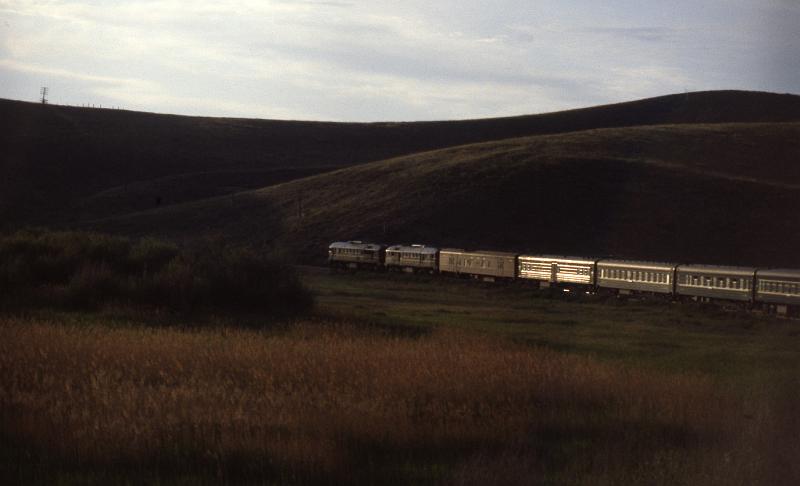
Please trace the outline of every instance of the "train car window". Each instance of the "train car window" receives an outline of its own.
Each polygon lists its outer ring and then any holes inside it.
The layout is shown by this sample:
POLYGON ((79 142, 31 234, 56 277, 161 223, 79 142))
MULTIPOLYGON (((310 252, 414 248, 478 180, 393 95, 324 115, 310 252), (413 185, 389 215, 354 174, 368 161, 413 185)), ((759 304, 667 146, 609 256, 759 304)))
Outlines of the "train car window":
POLYGON ((718 277, 720 278, 717 278, 716 286, 721 288, 725 288, 727 287, 726 283, 726 279, 722 277, 718 277))

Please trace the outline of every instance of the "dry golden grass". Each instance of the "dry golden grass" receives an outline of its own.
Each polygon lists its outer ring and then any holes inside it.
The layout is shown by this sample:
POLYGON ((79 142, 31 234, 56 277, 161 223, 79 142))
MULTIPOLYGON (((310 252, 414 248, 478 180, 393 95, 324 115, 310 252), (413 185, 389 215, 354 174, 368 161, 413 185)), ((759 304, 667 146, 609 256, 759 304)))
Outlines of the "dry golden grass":
POLYGON ((773 466, 760 452, 765 431, 774 421, 774 411, 757 397, 745 420, 740 413, 747 404, 733 400, 702 377, 667 375, 619 368, 584 358, 516 345, 489 337, 447 332, 411 339, 329 323, 300 322, 282 334, 228 329, 195 331, 73 326, 33 319, 0 318, 0 422, 4 480, 13 482, 158 480, 194 482, 365 483, 449 482, 454 484, 573 483, 602 484, 669 484, 704 483, 754 484, 773 466))

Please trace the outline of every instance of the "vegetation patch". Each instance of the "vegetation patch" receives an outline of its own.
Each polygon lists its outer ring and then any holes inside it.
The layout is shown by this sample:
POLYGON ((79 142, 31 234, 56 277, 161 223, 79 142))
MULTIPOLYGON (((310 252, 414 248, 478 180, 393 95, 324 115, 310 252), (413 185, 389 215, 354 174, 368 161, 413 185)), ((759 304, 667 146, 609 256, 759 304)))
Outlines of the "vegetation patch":
POLYGON ((209 242, 183 248, 170 243, 150 238, 136 240, 94 233, 59 231, 27 230, 0 237, 0 305, 12 309, 48 306, 80 310, 96 309, 107 304, 144 305, 170 309, 182 312, 216 309, 282 314, 302 312, 310 308, 312 301, 310 292, 300 283, 291 267, 275 262, 252 250, 227 247, 219 243, 209 242))

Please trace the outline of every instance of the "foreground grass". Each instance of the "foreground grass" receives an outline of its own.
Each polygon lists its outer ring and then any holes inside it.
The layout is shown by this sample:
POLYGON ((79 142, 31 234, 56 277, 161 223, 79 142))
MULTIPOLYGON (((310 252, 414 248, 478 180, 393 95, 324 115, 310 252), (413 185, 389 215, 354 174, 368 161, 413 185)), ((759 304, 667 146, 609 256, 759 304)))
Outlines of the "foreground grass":
POLYGON ((708 484, 774 484, 799 478, 792 460, 800 451, 790 435, 800 431, 792 408, 800 403, 758 393, 743 398, 701 376, 643 371, 464 331, 440 330, 414 336, 338 323, 301 322, 280 331, 146 329, 7 317, 0 319, 0 444, 3 453, 2 480, 14 483, 87 482, 284 483, 385 483, 440 482, 456 484, 708 484))

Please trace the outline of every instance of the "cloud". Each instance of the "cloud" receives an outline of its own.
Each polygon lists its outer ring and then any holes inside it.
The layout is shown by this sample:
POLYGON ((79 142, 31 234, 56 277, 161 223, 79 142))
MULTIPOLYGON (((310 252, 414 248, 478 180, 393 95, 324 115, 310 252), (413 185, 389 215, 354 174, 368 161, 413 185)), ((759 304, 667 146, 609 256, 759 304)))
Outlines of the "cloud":
POLYGON ((673 28, 663 27, 597 27, 599 28, 587 29, 588 32, 593 33, 606 34, 615 37, 620 37, 627 40, 632 40, 646 42, 663 42, 673 40, 679 31, 673 28))
POLYGON ((63 78, 73 80, 82 81, 94 85, 109 86, 125 90, 135 91, 150 90, 150 91, 158 89, 158 85, 154 82, 142 79, 124 78, 105 76, 101 76, 83 73, 74 72, 64 69, 28 64, 8 59, 0 59, 0 69, 6 69, 26 73, 38 74, 53 78, 63 78))
POLYGON ((10 27, 0 27, 0 69, 49 76, 83 86, 82 95, 104 97, 130 108, 200 114, 364 120, 429 119, 511 115, 547 111, 718 86, 800 91, 797 81, 784 61, 800 50, 795 28, 800 11, 783 0, 710 0, 701 5, 685 0, 670 2, 620 0, 614 4, 565 0, 503 0, 490 5, 477 0, 340 1, 180 0, 117 1, 99 0, 33 2, 9 0, 0 3, 0 14, 10 27))

